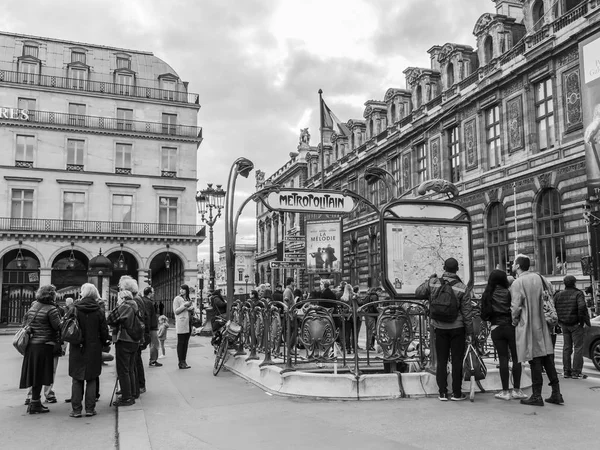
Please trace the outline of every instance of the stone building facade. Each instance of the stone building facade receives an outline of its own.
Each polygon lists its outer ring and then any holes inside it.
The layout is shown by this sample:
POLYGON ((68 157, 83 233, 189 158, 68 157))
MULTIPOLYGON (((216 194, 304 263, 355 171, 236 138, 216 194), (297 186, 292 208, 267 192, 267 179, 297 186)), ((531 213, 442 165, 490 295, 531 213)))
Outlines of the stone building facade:
POLYGON ((88 262, 101 251, 113 264, 112 275, 104 274, 103 295, 110 298, 120 275, 128 274, 137 279, 141 288, 151 282, 155 288, 156 298, 170 304, 181 283, 196 284, 196 248, 204 237, 204 228, 196 225, 195 191, 197 151, 202 139, 201 128, 197 127, 198 95, 188 93, 188 86, 169 65, 151 53, 19 34, 0 33, 0 141, 3 150, 0 165, 0 189, 5 199, 0 205, 0 281, 2 285, 0 322, 21 321, 21 309, 28 304, 37 286, 53 282, 62 294, 75 295, 79 286, 88 280, 88 262))
MULTIPOLYGON (((493 0, 497 12, 483 14, 474 25, 475 47, 452 43, 437 45, 428 50, 431 62, 428 68, 410 67, 405 70, 406 88, 389 88, 381 100, 367 100, 362 119, 348 121, 349 134, 331 134, 325 145, 325 188, 354 190, 380 207, 391 198, 383 183, 368 185, 363 175, 368 167, 383 168, 392 175, 399 195, 414 198, 418 186, 425 180, 443 178, 455 184, 460 193, 456 201, 470 211, 473 228, 473 253, 476 290, 482 290, 491 269, 498 268, 504 270, 517 252, 531 255, 534 269, 559 284, 565 273, 576 275, 582 286, 590 281, 582 275, 581 258, 588 255, 588 238, 582 210, 587 201, 580 85, 578 42, 599 30, 600 6, 596 0, 493 0)), ((364 289, 381 284, 379 231, 375 214, 364 206, 344 219, 344 279, 364 289)), ((307 155, 305 188, 321 186, 320 158, 316 150, 307 155)), ((267 180, 274 182, 285 179, 285 174, 280 172, 267 180)))

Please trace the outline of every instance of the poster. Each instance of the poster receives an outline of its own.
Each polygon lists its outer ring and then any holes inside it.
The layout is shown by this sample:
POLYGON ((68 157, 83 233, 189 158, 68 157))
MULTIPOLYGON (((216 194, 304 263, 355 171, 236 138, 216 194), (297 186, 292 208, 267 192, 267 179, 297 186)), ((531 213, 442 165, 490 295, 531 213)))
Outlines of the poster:
POLYGON ((340 220, 334 220, 330 221, 318 221, 306 223, 306 267, 308 273, 341 273, 342 269, 342 250, 341 246, 342 230, 342 225, 340 220))
POLYGON ((581 98, 583 102, 584 139, 586 152, 586 166, 588 186, 588 192, 591 197, 600 198, 600 35, 595 35, 594 37, 587 39, 580 43, 580 68, 582 81, 581 92, 581 98))

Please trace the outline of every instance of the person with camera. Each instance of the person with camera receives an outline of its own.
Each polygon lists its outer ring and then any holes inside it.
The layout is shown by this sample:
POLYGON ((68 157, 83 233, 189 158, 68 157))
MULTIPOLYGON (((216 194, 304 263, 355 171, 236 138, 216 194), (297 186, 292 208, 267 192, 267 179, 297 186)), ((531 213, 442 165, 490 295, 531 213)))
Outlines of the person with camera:
POLYGON ((180 288, 180 295, 176 296, 173 302, 173 309, 175 316, 175 321, 177 337, 177 345, 178 365, 179 369, 188 369, 192 367, 186 363, 189 341, 191 334, 191 329, 190 314, 194 314, 194 304, 189 295, 189 288, 186 284, 182 284, 180 288))

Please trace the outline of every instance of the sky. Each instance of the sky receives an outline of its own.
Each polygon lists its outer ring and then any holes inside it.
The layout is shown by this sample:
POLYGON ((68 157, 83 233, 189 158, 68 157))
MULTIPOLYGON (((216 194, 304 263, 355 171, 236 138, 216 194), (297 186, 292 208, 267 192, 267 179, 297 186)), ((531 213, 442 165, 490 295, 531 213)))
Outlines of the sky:
MULTIPOLYGON (((139 50, 150 51, 168 63, 200 98, 198 125, 203 127, 203 140, 198 153, 198 187, 203 188, 209 183, 226 185, 230 167, 237 157, 244 156, 269 177, 289 160, 289 153, 296 151, 301 128, 309 127, 312 146, 319 141, 319 113, 318 90, 322 88, 324 101, 341 120, 361 119, 367 99, 382 100, 387 88, 405 88, 404 70, 408 67, 430 67, 428 48, 450 42, 475 47, 474 24, 483 13, 495 11, 493 0, 173 0, 126 0, 117 4, 94 0, 21 0, 3 2, 0 27, 3 31, 139 50)), ((240 219, 237 243, 255 244, 255 208, 250 203, 240 219)), ((253 172, 248 179, 238 178, 235 196, 236 207, 254 191, 255 180, 253 172)), ((215 250, 224 245, 224 221, 222 216, 214 226, 215 250)), ((208 239, 199 248, 199 261, 209 258, 208 239)))

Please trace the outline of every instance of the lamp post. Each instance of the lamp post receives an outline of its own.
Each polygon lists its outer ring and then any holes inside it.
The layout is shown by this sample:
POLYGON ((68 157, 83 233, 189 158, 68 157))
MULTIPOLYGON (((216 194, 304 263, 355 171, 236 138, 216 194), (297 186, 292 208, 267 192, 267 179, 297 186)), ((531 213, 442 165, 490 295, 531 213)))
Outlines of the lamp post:
POLYGON ((209 290, 214 292, 215 286, 214 249, 213 226, 221 215, 221 212, 226 194, 221 185, 217 185, 216 189, 212 187, 212 183, 208 183, 207 188, 197 192, 196 199, 198 211, 201 216, 201 220, 209 226, 209 290), (213 210, 216 210, 216 214, 213 217, 213 210), (208 212, 208 218, 205 216, 208 212))
POLYGON ((248 286, 249 276, 247 273, 245 276, 244 274, 244 278, 246 287, 246 298, 248 298, 248 286))

